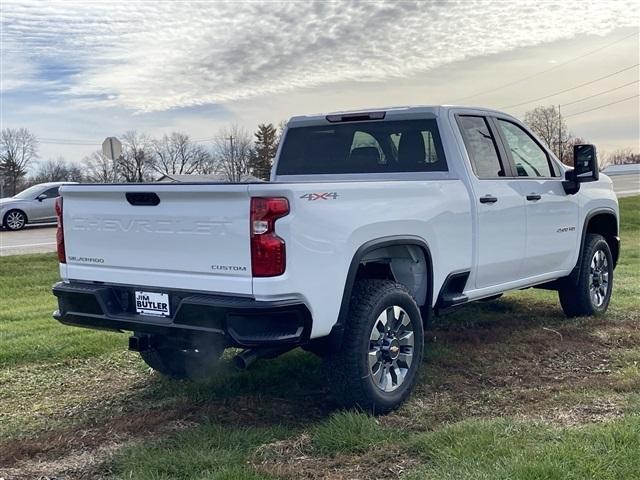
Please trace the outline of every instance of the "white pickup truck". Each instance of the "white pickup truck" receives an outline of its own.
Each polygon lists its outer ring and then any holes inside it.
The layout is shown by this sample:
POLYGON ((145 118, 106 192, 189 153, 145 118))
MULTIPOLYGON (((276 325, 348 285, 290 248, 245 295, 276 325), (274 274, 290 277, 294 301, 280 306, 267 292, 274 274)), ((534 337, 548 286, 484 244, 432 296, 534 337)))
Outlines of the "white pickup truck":
POLYGON ((411 392, 423 357, 423 326, 431 313, 532 286, 558 290, 562 309, 569 316, 602 314, 608 307, 619 249, 618 203, 609 178, 599 174, 593 145, 575 146, 573 170, 566 167, 518 119, 494 110, 445 106, 411 107, 294 117, 289 121, 274 163, 271 182, 242 184, 161 184, 73 185, 61 187, 58 202, 58 252, 62 281, 52 288, 60 303, 54 318, 67 325, 134 332, 129 343, 153 369, 176 378, 208 376, 225 347, 245 348, 235 359, 245 367, 257 357, 272 357, 299 346, 324 357, 331 387, 338 402, 380 413, 396 408, 411 392))

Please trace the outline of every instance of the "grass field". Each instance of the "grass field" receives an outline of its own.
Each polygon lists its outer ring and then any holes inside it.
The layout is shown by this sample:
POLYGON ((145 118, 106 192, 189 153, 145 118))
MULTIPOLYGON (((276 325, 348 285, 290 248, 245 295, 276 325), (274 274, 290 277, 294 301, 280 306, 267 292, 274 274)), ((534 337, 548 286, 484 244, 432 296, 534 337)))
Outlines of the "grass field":
POLYGON ((50 318, 56 304, 49 287, 58 279, 55 255, 0 257, 0 477, 7 479, 50 478, 191 479, 385 479, 626 479, 637 478, 640 466, 640 197, 621 199, 623 252, 616 273, 612 304, 606 317, 565 320, 553 292, 532 289, 507 295, 497 301, 472 305, 437 319, 426 335, 426 357, 419 384, 409 402, 393 414, 376 418, 357 412, 336 410, 328 403, 320 363, 313 355, 298 350, 272 361, 260 361, 249 372, 236 372, 225 362, 218 376, 204 384, 165 380, 147 368, 136 354, 126 351, 127 336, 61 326, 50 318))

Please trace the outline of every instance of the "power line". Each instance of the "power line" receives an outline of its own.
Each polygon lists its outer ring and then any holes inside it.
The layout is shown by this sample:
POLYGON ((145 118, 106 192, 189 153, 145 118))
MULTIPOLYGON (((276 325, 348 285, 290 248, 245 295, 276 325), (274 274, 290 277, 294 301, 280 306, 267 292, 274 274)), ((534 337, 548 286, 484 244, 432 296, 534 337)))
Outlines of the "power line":
POLYGON ((562 90, 555 92, 551 94, 540 97, 516 104, 498 107, 501 108, 512 108, 532 103, 541 100, 555 96, 595 83, 602 80, 619 74, 623 72, 639 66, 640 62, 625 68, 596 79, 562 90))
POLYGON ((494 92, 502 89, 506 87, 514 85, 557 69, 563 66, 607 48, 621 42, 633 36, 637 35, 639 33, 635 32, 627 36, 598 48, 590 51, 549 68, 524 77, 522 77, 516 80, 482 92, 478 92, 474 94, 456 99, 452 100, 455 102, 472 98, 494 92))
POLYGON ((216 140, 227 140, 228 138, 229 137, 219 136, 215 136, 213 137, 198 139, 191 139, 192 142, 199 143, 203 143, 216 140))
POLYGON ((640 80, 637 80, 630 82, 598 93, 567 103, 561 105, 566 106, 575 104, 585 100, 599 96, 625 87, 640 82, 640 80))
MULTIPOLYGON (((43 144, 58 145, 81 146, 100 146, 103 140, 97 140, 93 141, 89 140, 67 139, 55 138, 48 138, 42 137, 38 139, 39 143, 43 144)), ((214 137, 205 138, 199 139, 191 139, 189 140, 195 143, 202 143, 211 141, 219 139, 225 140, 229 139, 226 137, 216 136, 214 137)))
POLYGON ((98 146, 102 143, 100 141, 96 142, 91 142, 87 141, 85 142, 67 141, 63 139, 56 140, 50 139, 45 139, 41 138, 43 139, 38 139, 38 142, 42 144, 58 145, 81 146, 98 146))
POLYGON ((575 116, 596 110, 607 107, 608 106, 620 103, 640 96, 640 94, 637 94, 617 101, 612 102, 589 109, 574 113, 573 114, 565 115, 564 118, 575 116))
POLYGON ((55 142, 79 142, 81 143, 88 142, 91 140, 71 139, 63 139, 59 138, 43 137, 39 137, 43 140, 55 142))

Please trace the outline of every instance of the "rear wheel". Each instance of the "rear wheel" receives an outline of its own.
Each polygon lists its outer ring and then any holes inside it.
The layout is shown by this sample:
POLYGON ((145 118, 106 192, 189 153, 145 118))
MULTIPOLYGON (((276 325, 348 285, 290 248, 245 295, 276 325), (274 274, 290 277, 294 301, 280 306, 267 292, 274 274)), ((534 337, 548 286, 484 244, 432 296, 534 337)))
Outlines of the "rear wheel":
POLYGON ((217 364, 224 350, 223 340, 213 340, 203 345, 198 345, 198 348, 183 348, 165 341, 160 337, 151 337, 152 348, 140 352, 142 359, 153 369, 166 376, 176 379, 192 379, 196 380, 209 378, 214 374, 217 368, 217 364))
POLYGON ((418 369, 422 361, 424 342, 423 322, 417 305, 404 286, 388 280, 361 280, 356 283, 350 305, 349 315, 341 348, 325 358, 330 386, 334 396, 339 403, 347 407, 356 406, 374 413, 385 413, 396 408, 408 397, 416 383, 418 369))
POLYGON ((26 224, 27 219, 25 214, 21 211, 17 210, 10 210, 5 216, 3 220, 3 224, 10 230, 19 230, 23 228, 26 224))
POLYGON ((562 308, 565 314, 570 317, 596 315, 605 314, 610 301, 613 284, 613 262, 611 252, 608 244, 603 236, 596 234, 588 234, 585 240, 584 249, 581 256, 580 272, 575 282, 569 282, 559 289, 559 297, 562 308))

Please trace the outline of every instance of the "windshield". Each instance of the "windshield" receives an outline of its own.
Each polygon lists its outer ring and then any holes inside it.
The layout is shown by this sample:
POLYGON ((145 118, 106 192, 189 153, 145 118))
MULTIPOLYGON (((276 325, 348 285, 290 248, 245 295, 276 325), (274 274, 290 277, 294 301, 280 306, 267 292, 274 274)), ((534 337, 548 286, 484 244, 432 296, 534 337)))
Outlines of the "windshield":
POLYGON ((44 189, 41 185, 36 185, 31 187, 30 187, 23 191, 15 195, 13 198, 20 199, 35 199, 38 194, 44 189))
POLYGON ((355 122, 307 127, 293 127, 287 131, 278 163, 277 174, 283 175, 371 173, 403 172, 446 171, 447 167, 436 122, 432 119, 415 120, 355 122))

